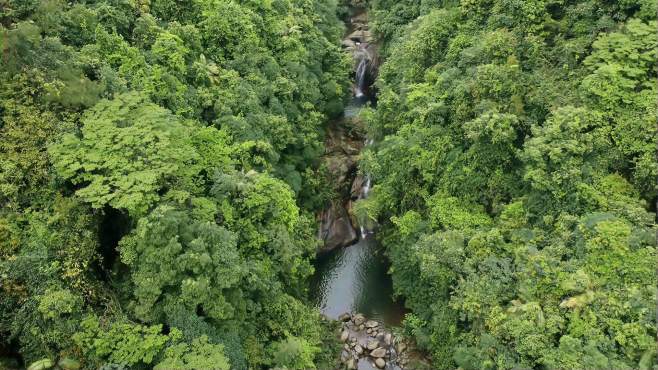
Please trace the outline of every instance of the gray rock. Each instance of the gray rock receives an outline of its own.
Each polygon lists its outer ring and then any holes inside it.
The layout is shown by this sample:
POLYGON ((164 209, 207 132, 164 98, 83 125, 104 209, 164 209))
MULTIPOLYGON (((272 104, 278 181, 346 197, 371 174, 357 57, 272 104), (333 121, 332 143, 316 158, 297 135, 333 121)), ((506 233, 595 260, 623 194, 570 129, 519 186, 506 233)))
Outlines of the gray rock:
POLYGON ((386 356, 386 349, 385 349, 381 347, 374 349, 369 355, 375 358, 381 358, 386 356))
POLYGON ((354 348, 354 351, 359 355, 363 354, 364 351, 362 347, 360 346, 362 345, 356 344, 354 348))
POLYGON ((372 350, 376 349, 379 345, 379 342, 375 340, 369 340, 367 344, 367 348, 368 350, 372 350))
POLYGON ((344 351, 341 351, 340 359, 341 357, 341 362, 344 363, 350 358, 349 353, 348 351, 342 350, 344 351))
POLYGON ((375 360, 375 364, 378 368, 382 369, 386 366, 386 362, 382 358, 378 358, 375 360))

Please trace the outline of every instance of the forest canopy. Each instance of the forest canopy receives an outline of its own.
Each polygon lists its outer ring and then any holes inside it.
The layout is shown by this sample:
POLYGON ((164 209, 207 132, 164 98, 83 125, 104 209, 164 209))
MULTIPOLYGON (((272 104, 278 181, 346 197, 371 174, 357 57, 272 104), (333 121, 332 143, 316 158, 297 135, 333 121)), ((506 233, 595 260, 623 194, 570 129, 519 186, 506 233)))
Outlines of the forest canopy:
POLYGON ((352 59, 340 48, 349 7, 363 6, 379 53, 373 103, 358 116, 372 142, 359 153, 358 170, 373 186, 367 198, 355 201, 353 218, 377 227, 396 294, 408 308, 401 330, 435 369, 653 369, 656 363, 656 189, 657 8, 654 0, 350 0, 4 0, 0 8, 0 369, 335 369, 339 361, 335 325, 309 303, 308 285, 319 244, 316 215, 335 197, 322 161, 327 123, 341 115, 351 92, 352 59))
POLYGON ((324 366, 334 360, 319 352, 330 336, 318 313, 307 304, 306 284, 317 245, 312 214, 326 199, 319 166, 325 122, 341 112, 348 91, 350 61, 339 48, 343 27, 336 2, 308 0, 232 1, 109 0, 64 2, 59 0, 9 1, 0 5, 0 30, 3 50, 0 80, 0 367, 73 368, 208 368, 231 369, 324 366))
POLYGON ((374 186, 370 198, 361 202, 369 217, 382 223, 395 289, 412 311, 405 320, 405 330, 430 354, 435 368, 490 369, 540 368, 581 369, 587 368, 650 369, 656 362, 656 157, 656 3, 651 1, 462 1, 372 0, 373 25, 383 42, 384 61, 376 85, 379 91, 377 108, 364 115, 376 144, 364 153, 360 168, 372 174, 374 186))

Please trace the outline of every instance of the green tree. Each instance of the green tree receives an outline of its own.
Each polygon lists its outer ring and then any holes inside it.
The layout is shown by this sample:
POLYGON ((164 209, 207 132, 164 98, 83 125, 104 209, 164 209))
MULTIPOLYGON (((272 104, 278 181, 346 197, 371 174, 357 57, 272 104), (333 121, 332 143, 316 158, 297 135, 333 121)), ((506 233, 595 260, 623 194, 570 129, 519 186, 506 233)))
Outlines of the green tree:
POLYGON ((187 139, 188 128, 169 112, 147 101, 133 92, 108 101, 102 101, 86 114, 82 121, 80 137, 70 133, 62 138, 62 142, 53 146, 50 151, 57 169, 61 176, 81 187, 75 193, 96 208, 108 205, 118 209, 124 209, 135 215, 143 214, 159 199, 158 192, 167 186, 168 181, 183 167, 184 163, 194 161, 196 154, 187 139))

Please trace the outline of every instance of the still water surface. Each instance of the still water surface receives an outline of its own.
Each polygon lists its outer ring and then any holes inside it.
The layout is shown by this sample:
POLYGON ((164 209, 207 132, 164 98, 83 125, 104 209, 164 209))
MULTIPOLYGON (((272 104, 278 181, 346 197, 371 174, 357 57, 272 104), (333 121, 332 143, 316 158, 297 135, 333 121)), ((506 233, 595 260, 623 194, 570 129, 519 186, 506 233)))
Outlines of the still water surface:
POLYGON ((372 234, 368 234, 366 238, 351 246, 343 248, 339 248, 319 256, 315 262, 316 271, 312 281, 312 293, 315 304, 324 314, 330 318, 337 319, 339 315, 345 312, 360 312, 370 319, 382 321, 389 326, 396 326, 400 324, 405 312, 402 304, 391 299, 393 291, 391 279, 387 272, 389 265, 383 253, 383 249, 372 234))

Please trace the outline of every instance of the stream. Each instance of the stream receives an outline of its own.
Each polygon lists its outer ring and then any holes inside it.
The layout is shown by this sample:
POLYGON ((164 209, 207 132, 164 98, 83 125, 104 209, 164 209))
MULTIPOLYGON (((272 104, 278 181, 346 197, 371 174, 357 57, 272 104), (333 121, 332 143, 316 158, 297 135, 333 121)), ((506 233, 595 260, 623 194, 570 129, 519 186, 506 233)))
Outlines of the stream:
MULTIPOLYGON (((404 317, 405 311, 402 304, 392 299, 393 292, 391 279, 388 273, 389 263, 383 252, 383 247, 379 244, 374 231, 360 230, 359 239, 356 243, 346 247, 337 248, 319 255, 315 262, 315 273, 311 281, 311 290, 314 303, 324 315, 332 319, 336 319, 345 312, 359 312, 369 318, 381 321, 388 326, 398 326, 404 317)), ((345 110, 344 119, 350 119, 357 115, 359 110, 368 100, 366 96, 359 97, 355 96, 345 110)), ((367 178, 361 190, 360 198, 366 198, 370 187, 370 182, 367 178)), ((363 93, 357 87, 355 94, 363 93)))
MULTIPOLYGON (((396 338, 391 335, 390 328, 400 325, 406 311, 402 303, 393 299, 392 277, 387 273, 390 265, 374 231, 344 220, 350 217, 342 217, 341 228, 333 228, 331 223, 321 222, 319 235, 327 241, 327 232, 334 231, 332 238, 347 241, 320 251, 314 263, 315 273, 311 280, 311 296, 315 305, 327 318, 342 321, 341 341, 346 342, 340 359, 348 369, 376 369, 399 370, 404 359, 399 357, 405 346, 396 338)), ((374 90, 370 88, 376 74, 377 54, 367 27, 367 13, 354 11, 348 25, 348 31, 342 43, 344 50, 352 54, 355 63, 352 99, 346 107, 341 118, 332 126, 348 130, 358 124, 358 114, 362 107, 376 102, 374 90)), ((348 170, 351 175, 351 195, 341 201, 348 214, 353 201, 367 198, 372 185, 370 176, 366 173, 361 177, 348 170)), ((371 139, 360 137, 362 148, 373 144, 371 139)), ((355 170, 355 164, 351 163, 351 171, 355 170)))

